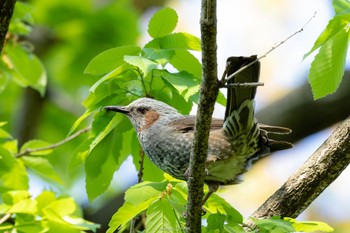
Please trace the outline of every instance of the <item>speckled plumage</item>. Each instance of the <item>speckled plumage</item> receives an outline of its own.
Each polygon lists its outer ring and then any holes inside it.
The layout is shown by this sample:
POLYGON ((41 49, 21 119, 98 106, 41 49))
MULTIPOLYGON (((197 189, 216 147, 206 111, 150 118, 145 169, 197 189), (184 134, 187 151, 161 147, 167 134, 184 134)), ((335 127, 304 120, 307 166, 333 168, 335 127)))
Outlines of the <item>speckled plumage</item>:
MULTIPOLYGON (((254 116, 254 100, 256 87, 246 89, 228 88, 228 94, 227 109, 225 115, 225 120, 222 120, 213 118, 210 132, 205 181, 210 185, 218 187, 218 185, 235 184, 240 181, 240 175, 244 173, 253 161, 270 153, 271 151, 290 148, 291 144, 285 142, 270 140, 267 133, 290 133, 289 129, 258 124, 254 116)), ((125 106, 121 107, 115 106, 107 106, 105 109, 124 113, 129 119, 137 132, 138 138, 143 149, 152 161, 161 169, 176 178, 186 180, 185 174, 188 169, 193 138, 195 116, 183 116, 174 108, 162 102, 148 98, 141 98, 125 106)), ((230 83, 241 82, 258 82, 260 65, 261 64, 257 63, 252 66, 233 79, 230 83)), ((257 57, 242 58, 244 57, 234 57, 228 59, 228 75, 256 58, 257 57)))

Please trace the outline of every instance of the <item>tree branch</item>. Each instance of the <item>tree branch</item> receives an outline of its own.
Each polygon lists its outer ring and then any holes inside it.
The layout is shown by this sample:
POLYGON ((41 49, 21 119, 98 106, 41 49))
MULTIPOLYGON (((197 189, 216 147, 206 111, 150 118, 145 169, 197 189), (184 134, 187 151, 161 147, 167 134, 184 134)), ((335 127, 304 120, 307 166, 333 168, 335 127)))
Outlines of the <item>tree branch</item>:
POLYGON ((212 115, 218 92, 217 69, 217 53, 216 36, 217 32, 216 21, 216 0, 202 0, 201 19, 200 18, 201 31, 202 65, 203 76, 200 89, 199 105, 198 105, 196 121, 196 127, 194 135, 194 140, 190 159, 188 185, 188 192, 187 215, 186 224, 187 232, 201 232, 201 204, 203 197, 204 173, 208 147, 208 141, 212 115))
POLYGON ((54 149, 72 140, 82 134, 87 132, 91 129, 90 125, 89 127, 87 127, 78 131, 70 136, 56 143, 46 147, 36 148, 29 148, 20 153, 17 154, 16 157, 17 158, 27 155, 32 154, 30 153, 36 152, 50 150, 54 149))
POLYGON ((10 22, 13 12, 15 6, 16 0, 4 0, 0 1, 0 54, 1 54, 6 38, 7 33, 10 22))
POLYGON ((340 124, 332 134, 296 172, 261 206, 252 215, 253 218, 258 218, 274 216, 292 217, 295 218, 310 205, 312 201, 318 197, 341 173, 350 163, 350 116, 344 122, 340 124))

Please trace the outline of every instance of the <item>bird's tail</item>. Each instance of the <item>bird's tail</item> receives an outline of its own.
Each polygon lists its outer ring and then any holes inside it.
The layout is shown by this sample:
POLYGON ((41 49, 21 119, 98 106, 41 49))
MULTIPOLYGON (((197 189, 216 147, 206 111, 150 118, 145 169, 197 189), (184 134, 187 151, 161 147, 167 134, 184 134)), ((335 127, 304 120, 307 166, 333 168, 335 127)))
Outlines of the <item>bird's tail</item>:
MULTIPOLYGON (((233 76, 227 83, 227 100, 224 124, 224 129, 229 136, 237 137, 243 133, 246 134, 250 134, 253 138, 258 138, 259 134, 256 121, 254 117, 254 99, 256 92, 256 86, 251 86, 247 85, 242 87, 235 87, 231 85, 244 84, 249 84, 259 82, 260 65, 259 60, 241 72, 233 76)), ((226 71, 228 77, 244 66, 256 60, 258 56, 254 56, 248 57, 229 57, 227 60, 226 71)))
POLYGON ((228 77, 243 67, 250 63, 255 62, 229 80, 227 84, 227 100, 224 124, 224 129, 227 134, 233 137, 238 137, 243 134, 247 136, 246 138, 250 148, 255 147, 261 148, 250 158, 253 160, 266 155, 274 151, 291 148, 293 145, 289 142, 274 140, 268 137, 269 134, 287 134, 291 132, 291 130, 283 127, 273 126, 257 123, 254 114, 254 99, 257 87, 256 85, 248 85, 250 84, 259 82, 260 68, 260 63, 255 55, 248 57, 231 57, 227 59, 226 73, 228 77), (242 83, 249 84, 239 87, 229 87, 233 84, 236 85, 242 83))

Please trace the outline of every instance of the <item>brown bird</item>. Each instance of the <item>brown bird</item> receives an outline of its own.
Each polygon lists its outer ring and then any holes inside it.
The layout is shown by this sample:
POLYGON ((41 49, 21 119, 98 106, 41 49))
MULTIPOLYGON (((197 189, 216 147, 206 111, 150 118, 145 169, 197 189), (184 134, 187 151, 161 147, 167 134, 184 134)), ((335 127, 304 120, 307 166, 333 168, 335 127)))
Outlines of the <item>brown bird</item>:
MULTIPOLYGON (((213 118, 211 124, 208 153, 206 163, 205 181, 209 187, 209 191, 203 200, 203 205, 211 194, 216 191, 220 185, 227 185, 236 184, 241 181, 240 176, 247 171, 252 162, 275 151, 291 148, 293 144, 283 141, 278 141, 268 138, 268 134, 288 134, 292 130, 282 127, 270 126, 258 123, 254 116, 254 99, 256 91, 256 86, 242 87, 235 87, 231 84, 244 83, 254 83, 259 81, 260 63, 258 61, 232 78, 227 85, 228 90, 226 111, 224 120, 213 118)), ((195 116, 188 116, 180 114, 176 109, 162 102, 149 98, 141 98, 125 106, 105 106, 106 110, 119 112, 124 114, 128 117, 135 129, 142 148, 149 157, 160 169, 178 179, 186 180, 186 174, 189 164, 192 143, 194 134, 195 116)), ((252 61, 256 60, 256 56, 249 57, 228 57, 226 70, 228 76, 252 61)))

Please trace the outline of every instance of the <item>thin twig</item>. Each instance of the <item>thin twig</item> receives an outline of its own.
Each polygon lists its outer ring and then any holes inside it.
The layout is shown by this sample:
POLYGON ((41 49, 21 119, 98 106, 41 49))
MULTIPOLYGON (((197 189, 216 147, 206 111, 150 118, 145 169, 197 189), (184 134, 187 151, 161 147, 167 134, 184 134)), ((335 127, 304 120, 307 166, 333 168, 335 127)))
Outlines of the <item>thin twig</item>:
POLYGON ((15 156, 18 158, 23 156, 28 155, 34 152, 36 152, 50 150, 54 149, 72 140, 82 134, 85 133, 91 129, 91 126, 90 126, 76 132, 76 133, 68 137, 63 140, 49 146, 38 148, 28 148, 22 152, 19 153, 15 156))
POLYGON ((264 86, 264 83, 262 82, 246 82, 242 83, 232 83, 224 85, 223 87, 234 87, 247 88, 260 86, 264 86))
MULTIPOLYGON (((143 171, 144 158, 145 154, 141 147, 139 153, 140 158, 139 162, 140 166, 138 173, 138 183, 142 183, 143 171)), ((136 232, 137 226, 135 229, 136 218, 138 217, 134 217, 130 222, 130 231, 128 232, 132 233, 136 232)))
POLYGON ((233 78, 233 77, 239 73, 240 73, 257 62, 261 60, 261 59, 265 57, 274 50, 283 44, 291 38, 297 34, 302 32, 304 29, 316 15, 317 12, 315 12, 313 16, 302 26, 300 30, 297 31, 292 34, 275 46, 274 46, 264 54, 256 59, 256 60, 242 67, 228 77, 226 77, 228 78, 224 81, 227 82, 233 78))
POLYGON ((0 219, 0 224, 1 224, 7 221, 11 216, 11 214, 6 214, 1 218, 0 219))

